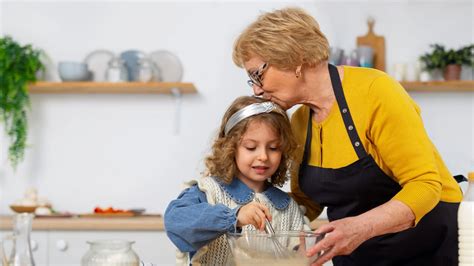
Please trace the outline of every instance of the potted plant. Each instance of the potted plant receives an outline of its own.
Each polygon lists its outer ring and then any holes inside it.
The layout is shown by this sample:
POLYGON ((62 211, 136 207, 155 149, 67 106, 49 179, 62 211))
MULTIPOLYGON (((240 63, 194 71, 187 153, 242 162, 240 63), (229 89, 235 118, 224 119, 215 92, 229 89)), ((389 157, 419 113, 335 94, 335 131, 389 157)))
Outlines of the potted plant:
POLYGON ((434 70, 439 69, 443 72, 443 76, 445 80, 460 80, 461 69, 462 65, 467 65, 474 66, 474 44, 462 47, 456 50, 452 49, 447 50, 443 45, 437 44, 433 44, 429 46, 432 47, 432 52, 423 54, 420 58, 420 60, 424 65, 425 70, 430 71, 434 70))
POLYGON ((24 152, 26 147, 27 131, 27 111, 30 106, 29 96, 27 87, 29 83, 36 81, 36 73, 44 67, 40 60, 40 51, 35 49, 30 45, 21 45, 10 37, 0 37, 0 119, 4 124, 5 130, 10 140, 8 155, 9 160, 14 169, 24 157, 24 152))

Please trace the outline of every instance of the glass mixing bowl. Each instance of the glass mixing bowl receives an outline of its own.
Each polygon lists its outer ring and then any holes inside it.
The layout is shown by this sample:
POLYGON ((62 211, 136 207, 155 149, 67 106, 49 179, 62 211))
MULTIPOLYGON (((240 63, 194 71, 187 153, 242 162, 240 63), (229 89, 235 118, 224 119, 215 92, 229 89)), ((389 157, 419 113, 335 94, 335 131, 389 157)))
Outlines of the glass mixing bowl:
POLYGON ((313 261, 317 259, 320 254, 310 257, 306 257, 306 250, 312 247, 319 241, 324 238, 324 234, 318 234, 308 231, 276 231, 273 236, 261 231, 247 231, 240 233, 228 233, 227 237, 231 250, 234 263, 238 266, 243 265, 269 265, 273 266, 286 265, 310 265, 313 261))
POLYGON ((139 266, 140 261, 138 256, 131 247, 134 242, 132 241, 113 239, 115 240, 105 240, 89 241, 86 243, 90 244, 90 248, 88 252, 82 257, 81 262, 81 266, 139 266))

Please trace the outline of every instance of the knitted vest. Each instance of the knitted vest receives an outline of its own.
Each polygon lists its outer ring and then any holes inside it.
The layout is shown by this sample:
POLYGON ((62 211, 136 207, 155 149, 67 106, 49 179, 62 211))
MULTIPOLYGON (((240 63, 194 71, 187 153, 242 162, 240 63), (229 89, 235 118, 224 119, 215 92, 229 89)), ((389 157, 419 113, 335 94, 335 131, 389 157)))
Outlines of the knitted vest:
MULTIPOLYGON (((283 230, 303 230, 303 214, 294 200, 291 200, 287 208, 282 210, 277 210, 263 193, 255 193, 255 195, 260 201, 262 203, 268 207, 270 212, 272 215, 272 226, 276 231, 283 230)), ((198 250, 192 258, 191 262, 193 266, 196 265, 232 265, 231 254, 230 247, 224 234, 198 250)), ((204 177, 197 181, 199 189, 205 193, 209 204, 213 205, 218 204, 222 204, 232 209, 236 208, 239 206, 222 188, 212 177, 204 177)), ((252 225, 247 225, 242 227, 242 231, 254 231, 257 229, 252 225)), ((178 252, 177 262, 183 263, 184 254, 178 252)), ((196 181, 192 181, 187 184, 191 185, 196 184, 196 181)))

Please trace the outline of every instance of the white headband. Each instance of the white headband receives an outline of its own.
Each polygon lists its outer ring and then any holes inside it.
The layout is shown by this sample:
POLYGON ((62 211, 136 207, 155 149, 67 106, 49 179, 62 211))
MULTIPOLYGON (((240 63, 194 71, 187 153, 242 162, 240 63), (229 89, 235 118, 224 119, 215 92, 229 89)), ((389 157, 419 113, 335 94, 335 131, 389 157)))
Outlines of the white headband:
POLYGON ((226 124, 225 129, 225 135, 227 135, 231 129, 241 121, 249 117, 263 113, 269 113, 276 109, 277 107, 273 102, 267 101, 269 102, 255 103, 247 106, 238 111, 231 116, 226 124))

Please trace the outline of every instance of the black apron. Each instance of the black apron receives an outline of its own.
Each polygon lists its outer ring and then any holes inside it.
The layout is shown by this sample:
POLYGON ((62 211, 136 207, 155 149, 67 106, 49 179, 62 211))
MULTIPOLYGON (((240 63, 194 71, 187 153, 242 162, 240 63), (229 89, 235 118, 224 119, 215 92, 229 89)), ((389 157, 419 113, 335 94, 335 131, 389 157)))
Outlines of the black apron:
MULTIPOLYGON (((312 166, 308 164, 312 137, 312 112, 310 111, 304 154, 299 173, 299 185, 302 191, 311 199, 322 206, 327 207, 327 213, 330 221, 352 216, 356 216, 387 202, 401 190, 401 186, 381 170, 373 159, 366 151, 361 142, 353 121, 344 95, 337 68, 329 63, 329 71, 334 92, 346 129, 353 147, 358 157, 357 161, 345 167, 334 169, 312 166)), ((333 257, 334 266, 357 265, 363 266, 370 265, 417 265, 446 265, 458 265, 457 233, 457 211, 460 203, 439 202, 434 209, 424 216, 415 227, 396 233, 381 235, 368 240, 359 246, 351 255, 333 257)))

